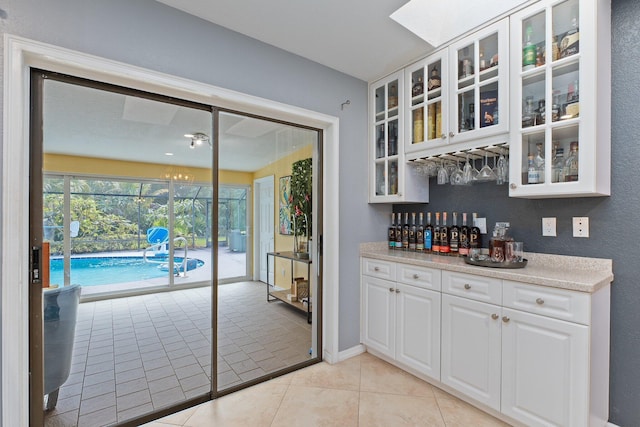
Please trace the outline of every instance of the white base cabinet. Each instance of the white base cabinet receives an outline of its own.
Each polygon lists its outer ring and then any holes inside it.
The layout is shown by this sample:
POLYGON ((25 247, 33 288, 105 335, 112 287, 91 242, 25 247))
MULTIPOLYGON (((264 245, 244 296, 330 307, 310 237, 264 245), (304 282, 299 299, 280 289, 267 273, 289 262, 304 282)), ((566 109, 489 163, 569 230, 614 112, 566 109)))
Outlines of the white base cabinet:
POLYGON ((459 396, 513 424, 531 426, 606 426, 608 418, 609 328, 610 286, 605 287, 592 294, 449 271, 439 271, 429 267, 429 290, 397 281, 418 280, 420 267, 362 257, 362 342, 371 350, 389 358, 399 366, 426 375, 426 379, 445 389, 455 390, 459 396))

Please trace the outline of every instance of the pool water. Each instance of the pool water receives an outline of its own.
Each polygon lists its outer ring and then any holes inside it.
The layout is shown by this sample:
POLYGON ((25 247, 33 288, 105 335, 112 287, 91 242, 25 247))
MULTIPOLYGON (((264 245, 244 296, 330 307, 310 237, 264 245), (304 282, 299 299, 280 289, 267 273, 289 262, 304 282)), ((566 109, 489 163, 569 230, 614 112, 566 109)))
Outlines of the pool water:
MULTIPOLYGON (((164 256, 148 257, 152 262, 146 262, 142 257, 130 256, 123 257, 79 257, 71 258, 71 267, 70 278, 71 284, 79 284, 83 286, 90 286, 132 282, 162 277, 169 277, 167 269, 162 270, 162 264, 168 263, 168 257, 164 256)), ((63 259, 50 259, 50 283, 60 285, 64 284, 63 259)), ((174 257, 174 265, 179 265, 184 258, 174 257)), ((202 260, 196 260, 198 268, 205 264, 202 260)))

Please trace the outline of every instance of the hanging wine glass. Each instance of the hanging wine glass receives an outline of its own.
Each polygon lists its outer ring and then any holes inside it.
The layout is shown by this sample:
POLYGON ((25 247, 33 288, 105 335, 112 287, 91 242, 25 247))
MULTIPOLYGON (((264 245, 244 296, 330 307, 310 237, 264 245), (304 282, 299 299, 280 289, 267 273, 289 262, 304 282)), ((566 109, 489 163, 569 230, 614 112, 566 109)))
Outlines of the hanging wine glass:
POLYGON ((505 183, 508 178, 508 171, 506 161, 504 154, 504 149, 501 148, 499 157, 496 163, 496 184, 501 185, 505 183))
POLYGON ((466 158, 466 162, 462 169, 463 173, 463 184, 467 185, 471 183, 473 179, 473 173, 472 175, 473 168, 470 163, 469 160, 469 156, 467 153, 466 158))
POLYGON ((464 176, 463 171, 460 167, 460 163, 459 161, 455 163, 457 163, 457 167, 451 175, 450 180, 451 185, 463 185, 464 183, 464 176))
POLYGON ((496 175, 488 164, 488 153, 485 149, 485 160, 484 165, 481 169, 478 176, 477 180, 480 181, 493 181, 497 179, 496 175))
POLYGON ((445 163, 443 159, 440 166, 440 167, 437 172, 437 184, 439 185, 443 185, 448 183, 449 181, 449 174, 445 166, 445 163))
POLYGON ((479 173, 480 173, 476 166, 476 159, 473 159, 473 168, 471 172, 472 176, 472 181, 477 181, 478 179, 479 173))

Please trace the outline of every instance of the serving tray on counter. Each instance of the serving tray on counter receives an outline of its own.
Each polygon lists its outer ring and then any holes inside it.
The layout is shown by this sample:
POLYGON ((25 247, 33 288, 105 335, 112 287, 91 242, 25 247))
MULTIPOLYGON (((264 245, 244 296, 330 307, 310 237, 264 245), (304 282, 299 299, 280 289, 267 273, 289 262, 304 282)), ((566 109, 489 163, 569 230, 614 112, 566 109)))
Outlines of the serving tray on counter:
POLYGON ((484 267, 496 268, 513 269, 524 268, 527 264, 527 259, 524 259, 520 262, 495 262, 489 259, 485 260, 472 260, 468 257, 464 257, 465 263, 472 265, 484 267))

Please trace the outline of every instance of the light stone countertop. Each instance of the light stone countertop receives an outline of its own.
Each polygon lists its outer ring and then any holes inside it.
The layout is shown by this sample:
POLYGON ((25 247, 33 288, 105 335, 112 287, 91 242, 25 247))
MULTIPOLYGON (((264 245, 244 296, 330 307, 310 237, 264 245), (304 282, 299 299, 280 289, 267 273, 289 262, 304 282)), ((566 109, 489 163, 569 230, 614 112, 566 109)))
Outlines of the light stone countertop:
POLYGON ((613 280, 612 260, 608 259, 579 257, 536 253, 525 253, 525 257, 528 261, 526 268, 516 269, 493 268, 469 265, 460 257, 451 257, 422 253, 391 250, 387 248, 387 242, 375 242, 360 244, 360 256, 370 258, 419 266, 509 280, 538 285, 570 290, 592 293, 610 284, 613 280))

